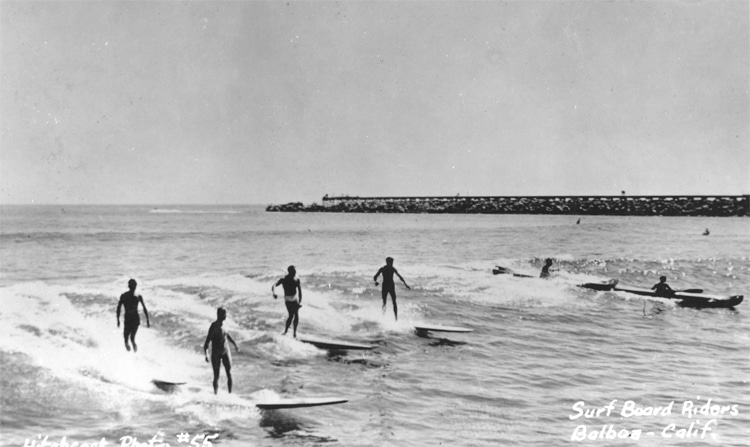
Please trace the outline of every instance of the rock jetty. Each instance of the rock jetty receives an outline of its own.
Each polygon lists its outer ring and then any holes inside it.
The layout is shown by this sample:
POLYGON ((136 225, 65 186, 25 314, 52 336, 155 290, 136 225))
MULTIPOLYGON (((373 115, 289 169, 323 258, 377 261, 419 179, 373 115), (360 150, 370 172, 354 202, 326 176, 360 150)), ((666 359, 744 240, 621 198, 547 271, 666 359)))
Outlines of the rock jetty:
POLYGON ((728 196, 721 196, 486 196, 464 197, 324 197, 322 204, 305 205, 299 202, 268 206, 266 212, 324 212, 347 213, 424 213, 447 214, 552 214, 577 215, 689 216, 750 216, 750 195, 728 196))

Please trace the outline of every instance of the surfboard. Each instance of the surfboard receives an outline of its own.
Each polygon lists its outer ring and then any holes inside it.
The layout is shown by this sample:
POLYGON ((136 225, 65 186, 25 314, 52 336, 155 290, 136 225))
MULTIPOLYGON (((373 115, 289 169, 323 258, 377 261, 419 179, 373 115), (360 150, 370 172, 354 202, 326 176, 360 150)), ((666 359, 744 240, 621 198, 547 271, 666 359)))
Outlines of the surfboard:
POLYGON ((338 398, 297 398, 281 399, 274 401, 255 403, 256 407, 263 410, 286 409, 293 408, 310 407, 328 405, 339 404, 348 402, 348 399, 338 398))
POLYGON ((586 288, 598 291, 610 291, 618 284, 619 280, 617 279, 609 279, 611 280, 604 281, 597 283, 587 283, 578 285, 579 287, 586 288))
POLYGON ((492 271, 493 275, 504 274, 511 274, 512 276, 526 278, 536 278, 540 275, 535 275, 523 273, 516 272, 509 268, 500 266, 496 266, 492 271))
POLYGON ((415 329, 420 332, 426 332, 428 331, 437 332, 467 333, 473 332, 473 329, 461 327, 442 326, 436 325, 420 325, 415 327, 415 329))
POLYGON ((168 391, 174 388, 174 387, 186 384, 186 382, 174 382, 166 381, 155 379, 153 379, 152 382, 155 386, 165 391, 168 391))
POLYGON ((329 339, 306 336, 304 337, 298 337, 297 340, 306 343, 312 344, 321 349, 336 350, 370 350, 374 348, 374 346, 355 343, 346 341, 329 339))

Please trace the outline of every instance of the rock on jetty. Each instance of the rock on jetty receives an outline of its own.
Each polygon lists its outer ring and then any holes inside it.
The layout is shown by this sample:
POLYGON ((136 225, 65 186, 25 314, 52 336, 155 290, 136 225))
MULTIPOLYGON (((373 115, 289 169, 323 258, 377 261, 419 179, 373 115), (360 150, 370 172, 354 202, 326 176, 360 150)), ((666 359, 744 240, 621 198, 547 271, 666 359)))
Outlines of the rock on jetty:
POLYGON ((320 212, 353 213, 409 213, 474 214, 540 214, 595 215, 674 216, 750 216, 750 195, 728 196, 721 196, 503 196, 445 197, 324 197, 322 204, 313 203, 307 206, 300 202, 294 202, 281 205, 271 205, 266 208, 267 212, 320 212))

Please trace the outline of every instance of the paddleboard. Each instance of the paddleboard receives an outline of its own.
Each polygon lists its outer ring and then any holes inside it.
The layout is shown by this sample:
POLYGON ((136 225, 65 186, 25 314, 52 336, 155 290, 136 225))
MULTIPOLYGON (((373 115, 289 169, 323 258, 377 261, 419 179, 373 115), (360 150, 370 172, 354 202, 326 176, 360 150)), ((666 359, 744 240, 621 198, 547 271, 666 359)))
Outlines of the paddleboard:
POLYGON ((336 398, 299 398, 293 399, 280 399, 275 401, 255 403, 256 407, 263 410, 286 409, 293 408, 310 407, 328 405, 339 404, 348 402, 348 399, 336 398))
POLYGON ((429 331, 436 332, 441 332, 464 333, 473 332, 473 329, 461 327, 442 326, 436 325, 422 325, 418 326, 415 326, 415 329, 420 332, 425 332, 429 331))
POLYGON ((719 301, 726 300, 730 300, 735 297, 698 293, 692 293, 692 291, 702 290, 700 289, 686 289, 685 291, 679 290, 675 290, 673 294, 668 296, 661 296, 651 289, 635 287, 616 286, 613 290, 626 292, 644 296, 649 296, 658 298, 677 299, 698 299, 719 301))
POLYGON ((297 340, 306 343, 312 344, 321 349, 338 350, 369 350, 374 348, 374 346, 355 343, 345 341, 306 336, 302 337, 298 337, 297 340))

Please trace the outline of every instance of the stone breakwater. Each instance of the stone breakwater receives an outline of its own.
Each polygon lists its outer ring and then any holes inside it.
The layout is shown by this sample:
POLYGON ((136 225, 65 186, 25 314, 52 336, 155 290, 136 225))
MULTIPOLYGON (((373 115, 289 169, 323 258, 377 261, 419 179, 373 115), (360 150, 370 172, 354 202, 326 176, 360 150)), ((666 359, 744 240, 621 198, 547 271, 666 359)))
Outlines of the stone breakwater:
POLYGON ((553 214, 576 215, 623 215, 646 216, 718 216, 722 217, 743 216, 750 216, 750 195, 735 196, 536 196, 419 197, 324 197, 322 204, 305 205, 299 202, 268 206, 266 212, 326 212, 349 213, 425 213, 458 214, 553 214))

